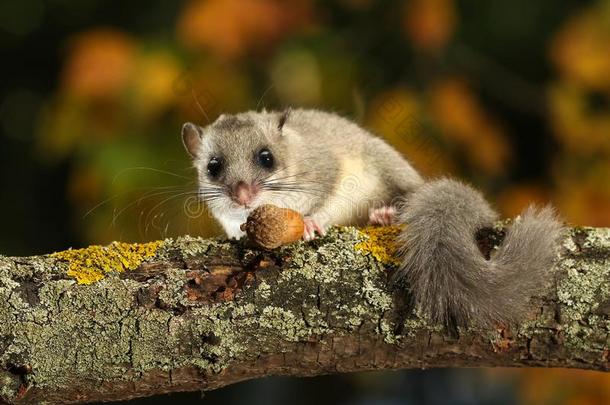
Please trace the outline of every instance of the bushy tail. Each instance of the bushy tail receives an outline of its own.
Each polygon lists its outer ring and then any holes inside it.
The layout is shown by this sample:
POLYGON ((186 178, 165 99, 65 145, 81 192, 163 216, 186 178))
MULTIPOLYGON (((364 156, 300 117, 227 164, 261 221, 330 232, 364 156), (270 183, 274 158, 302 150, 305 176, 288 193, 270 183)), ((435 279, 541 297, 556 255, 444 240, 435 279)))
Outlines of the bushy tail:
POLYGON ((399 221, 407 225, 402 234, 402 265, 394 275, 394 280, 406 284, 415 303, 437 322, 458 326, 473 324, 484 326, 497 322, 519 321, 531 296, 545 285, 545 279, 555 260, 556 246, 562 227, 551 207, 539 209, 529 207, 515 220, 498 249, 492 253, 490 261, 484 258, 478 247, 475 236, 481 228, 492 226, 497 216, 479 192, 457 181, 444 179, 427 183, 412 193, 400 211, 399 221))

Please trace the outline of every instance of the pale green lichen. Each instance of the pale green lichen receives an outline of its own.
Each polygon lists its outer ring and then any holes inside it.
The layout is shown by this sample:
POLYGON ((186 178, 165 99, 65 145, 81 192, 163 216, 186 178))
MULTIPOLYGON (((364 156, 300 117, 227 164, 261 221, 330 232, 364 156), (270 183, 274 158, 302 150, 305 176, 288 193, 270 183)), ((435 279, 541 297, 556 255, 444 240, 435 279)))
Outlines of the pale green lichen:
POLYGON ((15 273, 15 264, 8 258, 4 256, 0 255, 0 276, 1 278, 8 277, 10 274, 15 273))
MULTIPOLYGON (((298 243, 274 252, 281 260, 290 258, 278 277, 257 272, 256 281, 244 286, 234 300, 202 304, 187 301, 183 288, 185 282, 184 269, 166 269, 162 276, 153 281, 161 287, 158 296, 160 304, 149 307, 135 302, 141 289, 149 284, 122 278, 115 272, 105 273, 104 279, 92 285, 80 285, 74 280, 51 280, 47 277, 37 293, 40 303, 26 303, 12 278, 15 273, 52 271, 57 260, 36 260, 35 268, 10 264, 0 257, 0 301, 9 303, 0 309, 0 333, 11 336, 9 345, 0 357, 0 363, 15 358, 28 360, 34 372, 26 378, 38 387, 56 387, 73 382, 75 377, 100 381, 137 380, 141 374, 154 369, 167 370, 191 366, 200 367, 203 375, 222 372, 234 362, 252 358, 251 347, 266 353, 277 353, 290 348, 293 342, 312 341, 324 342, 329 335, 340 336, 359 329, 376 331, 385 343, 407 345, 424 331, 444 333, 442 325, 430 325, 424 315, 416 312, 405 319, 396 320, 391 295, 386 287, 386 263, 373 255, 354 248, 368 237, 353 228, 332 228, 329 239, 314 241, 314 246, 298 243)), ((607 333, 610 329, 609 321, 594 312, 601 298, 610 298, 608 282, 610 259, 601 256, 576 262, 564 257, 565 278, 559 280, 558 292, 567 343, 583 350, 597 349, 609 340, 594 333, 596 328, 607 333)), ((244 250, 239 243, 201 240, 197 238, 182 238, 166 242, 156 255, 213 255, 220 251, 233 255, 244 250)), ((531 336, 548 333, 542 324, 525 322, 523 332, 531 336)), ((610 244, 596 235, 585 238, 581 245, 597 249, 610 244)), ((489 341, 499 346, 501 341, 492 336, 489 341)), ((570 255, 579 254, 575 246, 570 255)))
POLYGON ((359 304, 350 308, 349 309, 350 314, 347 319, 347 323, 351 326, 350 330, 354 330, 358 327, 362 325, 363 321, 363 317, 370 311, 364 306, 359 304))
POLYGON ((21 382, 18 376, 13 374, 5 373, 0 373, 0 399, 5 398, 10 401, 14 399, 18 396, 19 389, 21 382))
POLYGON ((263 281, 259 285, 257 291, 257 298, 262 299, 269 299, 269 298, 271 294, 271 286, 267 283, 263 281))
POLYGON ((172 249, 177 249, 182 252, 186 256, 194 256, 204 254, 208 252, 211 247, 219 245, 219 241, 214 239, 205 239, 201 237, 194 237, 186 235, 177 238, 174 240, 167 240, 172 243, 167 243, 166 246, 171 246, 172 249))
MULTIPOLYGON (((296 279, 300 279, 295 285, 301 285, 304 280, 316 283, 324 297, 345 296, 345 291, 349 290, 350 303, 332 308, 326 316, 333 325, 341 324, 345 328, 352 330, 367 322, 378 325, 385 311, 392 307, 392 297, 385 287, 386 282, 385 265, 372 255, 354 247, 360 244, 370 241, 371 237, 352 227, 334 227, 329 232, 329 237, 334 243, 324 243, 323 239, 315 251, 298 245, 293 247, 290 255, 293 259, 289 268, 284 270, 280 275, 278 288, 282 289, 283 282, 292 284, 286 289, 298 297, 301 289, 294 287, 296 279)), ((384 320, 386 327, 380 334, 387 335, 387 340, 392 340, 393 324, 388 320, 384 320)), ((307 322, 310 326, 314 322, 307 317, 307 322)), ((308 296, 307 299, 317 299, 321 297, 308 296)), ((386 229, 385 236, 392 234, 386 229)), ((382 239, 375 239, 379 244, 382 239)))
POLYGON ((263 328, 271 329, 280 334, 285 340, 295 342, 305 338, 311 334, 308 329, 302 317, 298 317, 290 311, 280 307, 266 306, 259 318, 260 326, 263 328))
POLYGON ((366 272, 365 275, 362 287, 363 295, 367 302, 374 307, 383 311, 390 309, 392 305, 392 298, 390 294, 384 289, 379 288, 380 286, 375 283, 372 277, 367 277, 366 272))
POLYGON ((436 332, 441 333, 444 328, 442 324, 430 324, 428 320, 421 314, 416 313, 415 317, 408 318, 404 320, 403 325, 403 338, 412 338, 416 337, 415 331, 421 331, 422 329, 426 329, 432 332, 436 332))
POLYGON ((581 231, 586 233, 586 237, 581 245, 583 249, 589 249, 593 248, 597 250, 605 250, 610 249, 610 228, 581 228, 573 231, 573 233, 581 231))
POLYGON ((394 332, 394 325, 389 322, 385 319, 381 319, 377 332, 382 335, 385 342, 389 344, 393 344, 398 343, 399 339, 394 332))
POLYGON ((114 272, 121 272, 137 268, 146 258, 150 258, 156 254, 157 250, 163 243, 162 241, 155 241, 146 243, 133 243, 113 242, 107 246, 100 246, 96 245, 80 249, 71 249, 51 254, 50 256, 57 259, 68 261, 67 275, 75 278, 79 284, 91 284, 101 280, 109 273, 114 272))
POLYGON ((295 248, 292 252, 294 258, 290 267, 280 274, 280 281, 288 281, 293 277, 298 275, 307 280, 313 280, 325 276, 320 269, 316 268, 317 260, 318 258, 317 253, 307 250, 303 247, 299 247, 295 246, 295 248))
POLYGON ((314 306, 305 308, 303 312, 303 318, 309 328, 308 332, 311 334, 333 333, 334 331, 327 322, 325 318, 325 314, 318 309, 318 308, 314 306))
POLYGON ((559 267, 563 272, 564 276, 558 281, 557 290, 558 301, 561 305, 561 315, 566 342, 569 347, 586 350, 591 349, 600 349, 607 345, 607 336, 610 332, 610 321, 595 314, 599 304, 610 301, 610 258, 602 256, 596 257, 594 253, 589 259, 580 258, 581 251, 592 249, 596 251, 607 251, 610 247, 610 229, 600 229, 582 228, 570 231, 569 237, 563 242, 563 247, 575 257, 566 257, 559 263, 559 267), (578 237, 578 243, 573 239, 578 237))
POLYGON ((167 307, 187 306, 189 303, 186 294, 184 294, 183 286, 184 278, 184 271, 181 269, 169 269, 165 271, 165 276, 167 281, 164 288, 158 294, 159 301, 163 303, 167 307))
POLYGON ((250 303, 246 304, 234 307, 232 313, 232 319, 238 320, 244 317, 249 317, 255 314, 256 310, 256 308, 254 304, 250 303))
POLYGON ((111 277, 99 282, 99 287, 87 286, 74 287, 75 283, 69 280, 50 281, 44 284, 39 291, 40 302, 36 310, 46 309, 47 319, 43 323, 39 319, 21 320, 12 325, 12 343, 4 354, 22 356, 21 350, 27 350, 29 362, 33 372, 28 378, 31 383, 42 387, 50 385, 57 386, 68 384, 72 381, 64 370, 72 370, 74 374, 85 375, 91 378, 115 378, 122 375, 129 360, 127 355, 129 343, 121 332, 126 333, 125 326, 121 320, 121 315, 128 314, 134 303, 134 292, 138 283, 111 277), (88 370, 91 363, 99 366, 88 370))
POLYGON ((569 236, 564 238, 562 243, 562 247, 567 251, 571 253, 577 253, 578 251, 578 247, 574 241, 573 236, 572 238, 570 234, 569 236))
POLYGON ((294 277, 302 277, 307 280, 315 281, 324 284, 329 284, 337 281, 337 271, 341 271, 342 263, 354 258, 353 250, 345 248, 353 247, 353 243, 357 243, 363 239, 354 228, 348 227, 333 227, 328 231, 327 238, 333 240, 333 243, 323 243, 314 250, 301 242, 296 243, 280 252, 292 258, 291 265, 280 274, 280 282, 288 282, 294 277))
MULTIPOLYGON (((389 298, 373 293, 375 287, 382 289, 385 279, 383 266, 370 255, 362 255, 353 249, 354 244, 363 240, 363 236, 353 228, 331 229, 332 242, 320 240, 317 251, 300 242, 279 252, 295 259, 277 278, 257 277, 257 282, 246 286, 234 301, 201 304, 189 302, 183 289, 185 278, 183 269, 166 269, 162 278, 155 279, 159 286, 158 298, 152 308, 136 303, 144 283, 119 277, 118 271, 103 272, 104 278, 91 285, 80 285, 76 279, 46 280, 36 292, 39 303, 26 303, 16 290, 18 284, 0 278, 0 299, 20 308, 17 320, 10 308, 0 314, 2 335, 11 334, 11 341, 0 359, 4 363, 9 358, 26 359, 34 372, 27 376, 28 383, 40 388, 71 384, 77 377, 96 381, 135 380, 143 373, 155 369, 167 370, 191 366, 200 367, 205 374, 222 372, 236 359, 247 357, 249 348, 258 346, 262 351, 277 352, 282 342, 310 341, 333 333, 339 335, 367 323, 377 326, 389 298), (325 307, 336 296, 345 296, 347 301, 337 307, 325 307), (274 346, 264 347, 264 336, 275 336, 267 341, 274 346)), ((244 249, 237 243, 224 243, 193 238, 181 238, 175 241, 166 240, 156 252, 158 259, 175 257, 176 252, 185 256, 223 253, 234 256, 244 249)), ((68 268, 54 257, 20 269, 0 261, 0 271, 6 274, 8 280, 17 272, 48 272, 68 268)), ((390 341, 393 327, 388 319, 379 324, 386 341, 390 341)))
MULTIPOLYGON (((14 313, 11 308, 3 305, 0 309, 0 336, 4 336, 9 334, 11 330, 11 326, 15 321, 15 317, 14 313)), ((4 303, 8 303, 12 293, 12 290, 4 287, 0 287, 0 302, 4 303)))

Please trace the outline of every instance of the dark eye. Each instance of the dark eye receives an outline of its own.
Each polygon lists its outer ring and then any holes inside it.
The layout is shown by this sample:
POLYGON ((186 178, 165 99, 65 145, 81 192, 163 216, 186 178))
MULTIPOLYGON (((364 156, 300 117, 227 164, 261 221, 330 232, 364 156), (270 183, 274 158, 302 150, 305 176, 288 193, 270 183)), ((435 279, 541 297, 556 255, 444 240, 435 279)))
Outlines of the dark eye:
POLYGON ((258 162, 261 166, 265 168, 270 169, 273 167, 274 163, 274 158, 272 153, 267 149, 262 149, 258 154, 257 158, 258 162))
POLYGON ((222 163, 220 159, 216 157, 212 157, 208 163, 207 168, 207 172, 209 176, 213 177, 217 177, 219 174, 222 168, 222 163))

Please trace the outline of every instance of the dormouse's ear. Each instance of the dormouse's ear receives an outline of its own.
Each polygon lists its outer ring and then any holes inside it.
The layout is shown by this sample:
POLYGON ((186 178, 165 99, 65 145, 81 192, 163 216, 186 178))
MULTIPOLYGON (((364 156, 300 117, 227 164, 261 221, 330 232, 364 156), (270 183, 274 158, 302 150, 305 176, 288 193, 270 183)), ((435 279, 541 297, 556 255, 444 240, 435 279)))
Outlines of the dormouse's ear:
POLYGON ((283 128, 285 124, 288 119, 291 112, 291 107, 287 108, 281 113, 278 123, 278 129, 281 131, 283 128))
POLYGON ((185 148, 191 157, 197 157, 201 149, 202 139, 203 132, 200 127, 192 123, 188 122, 183 125, 182 130, 182 138, 185 148))

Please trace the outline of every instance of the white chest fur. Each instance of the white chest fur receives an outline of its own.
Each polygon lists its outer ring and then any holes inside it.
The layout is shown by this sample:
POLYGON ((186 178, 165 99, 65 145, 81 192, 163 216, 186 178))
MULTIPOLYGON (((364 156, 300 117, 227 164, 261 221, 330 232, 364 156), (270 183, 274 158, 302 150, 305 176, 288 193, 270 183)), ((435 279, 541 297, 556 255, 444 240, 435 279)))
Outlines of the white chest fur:
POLYGON ((385 188, 377 174, 367 170, 365 163, 362 159, 350 157, 342 160, 338 183, 334 192, 315 217, 325 225, 357 225, 366 223, 371 208, 385 204, 385 188))
POLYGON ((212 209, 212 213, 221 225, 229 238, 240 238, 246 234, 240 229, 240 225, 247 221, 248 211, 244 209, 231 209, 224 207, 216 207, 212 209))

